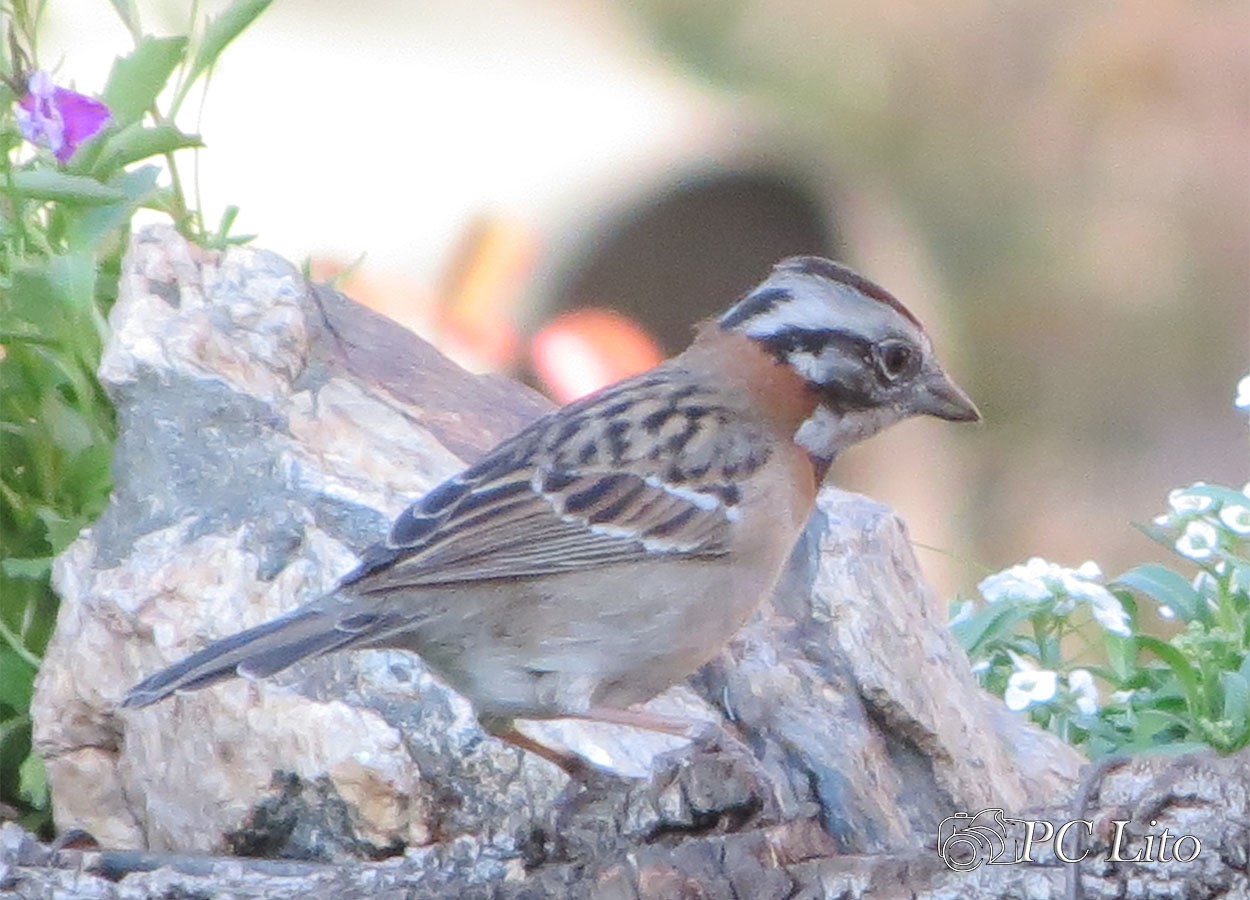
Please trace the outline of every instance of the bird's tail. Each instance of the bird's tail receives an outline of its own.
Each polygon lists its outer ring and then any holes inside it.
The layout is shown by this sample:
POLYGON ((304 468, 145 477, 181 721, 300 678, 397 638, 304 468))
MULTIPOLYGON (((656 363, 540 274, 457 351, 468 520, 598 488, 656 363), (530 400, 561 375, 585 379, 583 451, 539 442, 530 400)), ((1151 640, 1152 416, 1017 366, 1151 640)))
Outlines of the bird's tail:
POLYGON ((310 605, 263 624, 215 642, 181 661, 151 676, 133 687, 122 702, 123 707, 143 707, 154 703, 176 692, 193 691, 239 675, 251 678, 262 678, 278 672, 303 659, 375 639, 382 624, 381 617, 366 613, 345 616, 328 614, 325 609, 310 605))

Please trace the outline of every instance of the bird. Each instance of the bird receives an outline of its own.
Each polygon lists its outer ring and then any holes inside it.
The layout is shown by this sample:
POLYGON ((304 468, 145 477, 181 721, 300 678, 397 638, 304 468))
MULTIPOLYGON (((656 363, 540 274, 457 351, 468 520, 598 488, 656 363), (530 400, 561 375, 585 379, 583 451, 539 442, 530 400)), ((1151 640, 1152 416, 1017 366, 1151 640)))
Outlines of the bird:
POLYGON ((657 366, 571 403, 535 421, 408 506, 332 592, 266 623, 219 640, 132 687, 121 706, 135 709, 236 676, 263 679, 306 658, 348 649, 381 648, 415 651, 435 674, 470 702, 483 731, 581 777, 589 764, 570 750, 540 742, 517 727, 516 720, 582 719, 693 737, 692 724, 638 708, 715 657, 774 588, 836 456, 847 448, 910 416, 928 415, 955 422, 979 421, 977 406, 943 369, 919 320, 895 296, 843 264, 814 255, 785 258, 722 314, 701 324, 687 350, 657 366))

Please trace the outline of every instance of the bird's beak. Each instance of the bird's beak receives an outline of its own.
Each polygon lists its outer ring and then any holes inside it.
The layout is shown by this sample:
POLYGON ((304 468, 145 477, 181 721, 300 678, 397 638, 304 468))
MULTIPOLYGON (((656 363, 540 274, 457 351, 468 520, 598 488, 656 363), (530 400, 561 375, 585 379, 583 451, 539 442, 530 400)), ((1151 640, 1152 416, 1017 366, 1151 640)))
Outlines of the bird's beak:
POLYGON ((923 381, 913 405, 914 413, 925 414, 951 421, 964 422, 980 421, 981 416, 973 401, 941 369, 929 374, 923 381))

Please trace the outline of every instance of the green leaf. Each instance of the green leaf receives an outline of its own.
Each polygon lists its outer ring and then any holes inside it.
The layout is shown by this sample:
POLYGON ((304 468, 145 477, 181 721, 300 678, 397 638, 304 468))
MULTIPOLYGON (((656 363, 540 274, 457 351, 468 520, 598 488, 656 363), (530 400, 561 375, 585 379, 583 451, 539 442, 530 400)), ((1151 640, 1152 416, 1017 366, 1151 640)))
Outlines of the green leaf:
POLYGON ((1178 727, 1186 731, 1190 730, 1189 725, 1183 717, 1159 709, 1145 709, 1138 712, 1133 730, 1137 738, 1152 739, 1165 729, 1178 727))
POLYGON ((1215 484, 1204 484, 1187 487, 1183 489, 1186 494, 1207 497, 1215 501, 1219 504, 1242 505, 1247 505, 1247 497, 1242 491, 1232 488, 1215 484))
MULTIPOLYGON (((0 569, 7 577, 38 581, 46 580, 50 576, 52 557, 21 558, 10 557, 0 560, 0 569)), ((0 677, 0 684, 5 683, 0 677)))
POLYGON ((15 711, 24 712, 28 709, 33 695, 33 683, 36 671, 27 661, 0 642, 0 705, 6 706, 15 711))
MULTIPOLYGON (((15 632, 9 627, 4 617, 0 617, 0 649, 17 657, 26 663, 30 674, 21 677, 33 683, 33 673, 38 670, 41 660, 39 653, 31 646, 32 642, 28 624, 33 624, 27 617, 32 611, 28 604, 21 608, 23 620, 19 629, 21 633, 15 632)), ((0 687, 0 718, 4 718, 2 707, 8 702, 8 697, 27 694, 30 686, 19 680, 7 683, 0 687)), ((46 586, 35 585, 36 591, 47 591, 46 586)), ((18 712, 25 712, 26 706, 14 707, 18 712)), ((35 644, 42 648, 45 644, 35 644)), ((42 636, 36 636, 36 642, 42 636)))
POLYGON ((97 264, 92 254, 85 252, 72 252, 55 256, 47 262, 50 279, 60 297, 64 298, 64 305, 76 315, 75 326, 79 331, 72 345, 78 354, 79 360, 89 371, 93 371, 98 363, 100 350, 106 337, 99 321, 99 315, 95 305, 95 290, 97 274, 97 264), (89 330, 78 323, 90 326, 89 330))
POLYGON ((72 325, 60 311, 65 303, 45 268, 22 267, 12 273, 10 287, 0 299, 0 306, 5 318, 5 331, 11 334, 59 344, 66 339, 72 325))
POLYGON ((1160 564, 1148 563, 1133 568, 1119 576, 1113 583, 1123 585, 1141 593, 1172 609, 1186 623, 1193 621, 1209 622, 1210 614, 1203 599, 1184 576, 1160 564))
POLYGON ((984 655, 984 648, 995 641, 1000 640, 1013 633, 1018 624, 1028 618, 1028 610, 1019 605, 1003 602, 977 611, 971 617, 951 626, 952 633, 969 654, 974 657, 984 655))
POLYGON ((185 134, 172 124, 145 126, 137 122, 107 137, 103 148, 92 169, 92 175, 106 181, 114 172, 134 162, 186 148, 204 146, 199 136, 185 134))
POLYGON ((57 391, 46 393, 40 405, 39 418, 60 451, 70 457, 77 456, 93 444, 94 436, 93 429, 80 410, 66 401, 57 391))
POLYGON ((1250 721, 1250 683, 1240 672, 1223 672, 1220 676, 1223 698, 1223 709, 1221 718, 1228 720, 1234 735, 1245 735, 1250 721))
POLYGON ((1250 585, 1250 561, 1231 555, 1227 557, 1227 562, 1233 567, 1235 577, 1233 581, 1239 588, 1232 593, 1244 596, 1247 594, 1247 585, 1250 585))
POLYGON ((30 371, 44 388, 53 383, 70 385, 82 395, 81 387, 89 382, 87 373, 94 370, 98 361, 99 337, 95 329, 94 288, 95 264, 89 253, 68 256, 59 255, 45 261, 42 267, 26 266, 12 272, 10 289, 0 295, 0 308, 5 320, 5 329, 17 344, 29 339, 31 354, 37 358, 30 371))
POLYGON ((121 233, 129 224, 136 209, 154 193, 160 170, 156 165, 141 167, 132 171, 119 173, 108 183, 123 194, 125 199, 117 203, 93 208, 82 212, 73 218, 67 231, 67 241, 74 250, 96 252, 110 236, 121 233))
POLYGON ((1107 656, 1111 676, 1106 679, 1120 686, 1134 674, 1136 667, 1137 646, 1135 640, 1131 637, 1126 638, 1118 635, 1108 633, 1105 640, 1107 656))
POLYGON ((1136 639, 1140 648, 1152 653, 1165 663, 1182 688, 1191 716, 1196 718, 1204 711, 1200 701, 1200 679, 1198 673, 1188 659, 1175 647, 1157 638, 1146 635, 1138 635, 1136 639))
POLYGON ((75 518, 69 518, 56 510, 48 507, 39 507, 36 511, 36 515, 42 522, 46 530, 48 543, 54 556, 58 554, 77 538, 85 523, 75 518))
POLYGON ((184 37, 158 38, 149 36, 144 38, 130 55, 115 59, 103 95, 103 100, 109 107, 115 128, 123 129, 140 120, 145 112, 153 107, 171 74, 184 57, 188 40, 184 37))
POLYGON ((1211 746, 1205 742, 1189 740, 1185 741, 1164 741, 1158 738, 1135 739, 1120 746, 1118 752, 1130 755, 1135 755, 1149 753, 1164 756, 1177 756, 1211 750, 1211 746))
POLYGON ((225 48, 262 13, 270 6, 272 0, 237 0, 219 16, 208 20, 202 39, 197 48, 187 76, 173 105, 174 111, 178 108, 193 84, 202 74, 214 65, 225 48))
POLYGON ((120 192, 87 176, 70 174, 49 168, 36 168, 12 172, 11 189, 14 194, 31 199, 55 201, 61 203, 88 206, 112 203, 125 198, 120 192))
POLYGON ((83 525, 93 520, 104 509, 112 487, 111 464, 113 449, 111 429, 107 428, 107 422, 100 422, 97 426, 94 443, 77 456, 62 474, 61 484, 66 496, 74 498, 76 513, 83 518, 83 525))
POLYGON ((110 0, 110 3, 121 20, 131 34, 136 44, 142 40, 142 28, 138 11, 132 0, 110 0))
POLYGON ((19 768, 19 794, 24 801, 30 805, 39 808, 46 806, 49 801, 49 793, 45 769, 41 759, 36 753, 32 752, 23 761, 19 768))
POLYGON ((25 709, 13 714, 5 715, 10 711, 6 705, 0 702, 0 791, 9 786, 4 782, 12 780, 11 774, 19 767, 12 764, 13 757, 20 754, 22 759, 29 753, 31 724, 29 714, 25 709))
POLYGON ((1212 745, 1199 741, 1180 741, 1172 743, 1162 744, 1149 748, 1126 747, 1125 750, 1129 752, 1136 752, 1148 750, 1164 755, 1175 756, 1210 751, 1212 745))

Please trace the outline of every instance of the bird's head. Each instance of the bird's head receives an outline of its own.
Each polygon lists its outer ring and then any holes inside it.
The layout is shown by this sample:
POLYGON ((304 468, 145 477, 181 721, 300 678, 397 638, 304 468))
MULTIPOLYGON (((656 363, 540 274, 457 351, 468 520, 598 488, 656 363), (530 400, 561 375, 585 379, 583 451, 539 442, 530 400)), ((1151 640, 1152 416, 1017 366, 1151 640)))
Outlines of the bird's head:
POLYGON ((916 317, 888 292, 844 266, 819 257, 803 256, 781 260, 764 281, 718 318, 717 325, 724 331, 736 332, 756 342, 781 365, 789 366, 818 398, 815 409, 796 431, 795 440, 816 459, 831 460, 838 452, 900 420, 913 415, 931 415, 952 421, 977 421, 981 416, 969 397, 947 375, 935 357, 930 340, 916 317))

